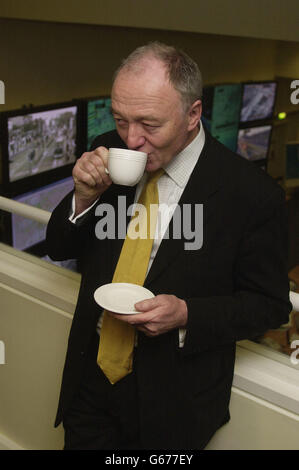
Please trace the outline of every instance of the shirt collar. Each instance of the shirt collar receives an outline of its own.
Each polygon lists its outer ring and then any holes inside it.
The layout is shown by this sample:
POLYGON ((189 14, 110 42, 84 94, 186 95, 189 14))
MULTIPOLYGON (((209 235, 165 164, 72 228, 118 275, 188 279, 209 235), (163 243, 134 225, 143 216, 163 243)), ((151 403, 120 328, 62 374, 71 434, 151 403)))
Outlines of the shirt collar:
POLYGON ((184 188, 186 185, 197 161, 200 155, 205 142, 205 135, 203 126, 200 122, 200 129, 198 133, 191 143, 172 159, 164 169, 168 175, 179 187, 184 188))

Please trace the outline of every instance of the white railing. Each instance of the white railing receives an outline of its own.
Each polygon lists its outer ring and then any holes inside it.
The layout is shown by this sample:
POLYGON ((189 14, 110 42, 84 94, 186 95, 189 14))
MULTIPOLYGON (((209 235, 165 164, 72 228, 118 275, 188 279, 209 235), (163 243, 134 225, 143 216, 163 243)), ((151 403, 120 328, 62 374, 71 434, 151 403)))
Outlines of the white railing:
MULTIPOLYGON (((51 212, 22 203, 0 196, 0 210, 4 210, 11 213, 15 213, 22 216, 36 221, 43 224, 47 224, 51 216, 51 212)), ((299 294, 294 292, 290 291, 290 300, 293 306, 293 310, 299 311, 299 294)))
POLYGON ((50 218, 51 212, 22 203, 0 196, 0 209, 11 213, 15 213, 19 215, 33 220, 46 225, 50 218))

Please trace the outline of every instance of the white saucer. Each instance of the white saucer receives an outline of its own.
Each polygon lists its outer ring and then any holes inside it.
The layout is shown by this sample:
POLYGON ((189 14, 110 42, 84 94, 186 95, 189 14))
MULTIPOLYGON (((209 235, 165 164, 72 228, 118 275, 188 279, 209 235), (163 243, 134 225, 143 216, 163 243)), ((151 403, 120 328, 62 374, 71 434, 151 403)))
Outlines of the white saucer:
POLYGON ((135 314, 139 312, 133 306, 139 301, 155 297, 153 293, 147 289, 139 285, 127 283, 110 283, 97 288, 94 294, 94 298, 97 304, 98 304, 105 309, 112 312, 122 314, 135 314))

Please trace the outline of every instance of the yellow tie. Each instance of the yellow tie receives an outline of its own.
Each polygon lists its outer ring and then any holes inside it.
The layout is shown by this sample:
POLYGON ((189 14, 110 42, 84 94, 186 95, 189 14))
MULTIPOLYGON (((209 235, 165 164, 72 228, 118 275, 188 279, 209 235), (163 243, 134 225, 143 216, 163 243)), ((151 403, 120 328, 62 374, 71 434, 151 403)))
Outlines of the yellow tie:
MULTIPOLYGON (((159 202, 157 182, 164 170, 160 169, 155 172, 149 174, 148 179, 141 193, 138 203, 141 207, 136 206, 136 213, 132 216, 127 233, 113 277, 112 282, 121 282, 138 284, 142 286, 145 280, 151 252, 155 232, 159 202), (138 211, 138 217, 135 216, 138 211), (138 227, 138 231, 134 230, 138 227)), ((126 323, 114 318, 105 310, 103 316, 97 362, 111 383, 114 384, 132 371, 133 353, 136 331, 134 327, 126 323)))

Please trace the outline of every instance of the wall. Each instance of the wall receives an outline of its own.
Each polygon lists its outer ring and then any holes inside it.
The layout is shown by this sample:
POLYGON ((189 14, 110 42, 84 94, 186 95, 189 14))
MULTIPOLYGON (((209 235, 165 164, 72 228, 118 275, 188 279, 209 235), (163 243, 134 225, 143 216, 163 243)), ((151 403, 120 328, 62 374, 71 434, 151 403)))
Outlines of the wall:
POLYGON ((234 387, 232 390, 230 409, 231 418, 230 422, 218 430, 206 448, 206 450, 293 450, 298 449, 298 441, 299 419, 298 415, 288 412, 282 408, 272 405, 268 402, 260 399, 251 394, 241 391, 234 387))
MULTIPOLYGON (((55 429, 54 425, 68 336, 79 287, 80 276, 0 244, 0 295, 1 299, 0 320, 0 339, 5 346, 5 364, 0 364, 0 449, 59 450, 63 448, 63 429, 61 425, 55 429)), ((279 389, 282 396, 287 392, 289 373, 296 381, 288 386, 291 392, 298 389, 298 371, 286 367, 288 373, 284 373, 282 365, 278 363, 279 373, 268 365, 268 359, 261 357, 260 361, 250 361, 250 351, 242 350, 242 354, 236 358, 236 370, 231 402, 231 421, 217 432, 206 448, 211 450, 222 449, 298 449, 299 417, 297 394, 294 401, 294 411, 284 409, 262 397, 258 399, 255 394, 244 391, 244 383, 258 384, 260 389, 265 376, 267 380, 267 389, 276 390, 276 381, 286 380, 279 389), (265 363, 266 367, 255 369, 256 362, 265 363), (237 386, 237 378, 243 385, 237 386)))
POLYGON ((9 20, 0 19, 0 39, 1 61, 0 78, 6 84, 6 104, 1 106, 1 110, 17 108, 25 104, 44 104, 81 97, 110 93, 111 77, 120 60, 137 46, 153 40, 158 40, 181 47, 199 62, 206 83, 234 81, 271 79, 275 76, 276 52, 276 41, 201 34, 116 27, 9 20))
POLYGON ((63 428, 55 429, 54 424, 68 337, 79 288, 80 278, 78 274, 45 262, 26 254, 0 244, 0 296, 1 300, 0 319, 0 339, 4 345, 5 357, 4 364, 0 362, 0 447, 32 449, 63 449, 63 428))
POLYGON ((0 401, 1 405, 0 418, 0 434, 25 449, 63 449, 63 428, 54 429, 54 422, 58 401, 60 384, 66 349, 67 338, 71 321, 63 311, 0 283, 1 308, 0 321, 1 338, 5 345, 5 364, 0 366, 0 401))
POLYGON ((299 32, 297 42, 285 42, 281 41, 277 42, 277 47, 276 64, 277 74, 286 77, 290 77, 299 78, 299 32))
POLYGON ((298 40, 299 5, 297 0, 288 0, 284 3, 280 0, 217 0, 189 0, 185 2, 178 0, 95 0, 53 0, 25 0, 2 0, 0 15, 5 17, 53 21, 134 27, 219 34, 261 38, 289 40, 294 41, 298 40))

